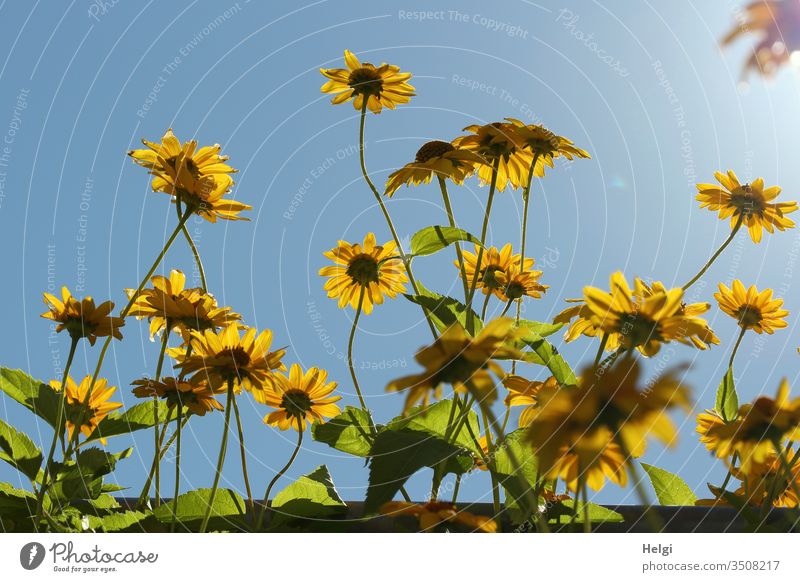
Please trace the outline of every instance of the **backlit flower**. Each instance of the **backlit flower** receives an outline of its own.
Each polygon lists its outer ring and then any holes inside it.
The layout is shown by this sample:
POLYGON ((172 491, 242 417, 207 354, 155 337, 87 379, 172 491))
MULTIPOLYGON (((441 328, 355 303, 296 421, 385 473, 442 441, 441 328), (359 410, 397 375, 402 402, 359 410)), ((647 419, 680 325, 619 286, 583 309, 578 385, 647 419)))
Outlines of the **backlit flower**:
POLYGON ((518 375, 506 375, 502 382, 508 391, 507 395, 504 402, 507 407, 524 406, 524 410, 521 412, 518 423, 519 427, 525 427, 531 424, 535 410, 538 405, 540 397, 545 397, 544 393, 551 394, 559 389, 559 385, 556 379, 552 376, 548 378, 543 382, 530 380, 518 375))
POLYGON ((364 239, 363 245, 357 243, 353 244, 340 240, 337 246, 323 254, 336 264, 320 268, 319 275, 329 277, 324 286, 329 298, 338 298, 339 309, 349 304, 353 309, 358 309, 360 300, 362 309, 365 314, 371 313, 374 305, 381 305, 384 301, 384 297, 395 298, 397 294, 405 291, 404 283, 408 280, 403 263, 397 251, 395 241, 390 241, 381 246, 376 245, 375 235, 369 232, 364 239))
POLYGON ((44 301, 49 310, 41 315, 41 317, 57 322, 56 332, 67 330, 72 338, 87 338, 92 346, 98 337, 110 336, 122 340, 122 335, 119 330, 124 324, 124 318, 111 316, 110 314, 114 307, 114 302, 108 301, 96 306, 92 297, 85 297, 81 301, 72 296, 68 288, 63 286, 60 300, 50 293, 44 293, 44 301))
POLYGON ((740 224, 748 228, 751 239, 756 243, 760 242, 763 230, 773 233, 775 229, 782 231, 795 227, 795 223, 784 215, 797 211, 798 205, 796 201, 773 203, 782 190, 777 186, 764 189, 764 181, 761 177, 748 184, 741 184, 733 171, 729 170, 726 175, 716 171, 715 176, 720 184, 696 184, 699 192, 696 198, 700 203, 700 208, 707 208, 712 211, 717 211, 720 219, 730 219, 731 229, 735 228, 740 224))
POLYGON ((477 167, 477 174, 483 184, 490 184, 492 180, 493 168, 497 165, 496 189, 503 192, 508 184, 513 188, 525 187, 533 157, 530 151, 524 148, 524 144, 516 131, 515 126, 509 123, 495 122, 485 125, 471 125, 463 129, 469 131, 470 135, 460 136, 453 141, 454 146, 472 151, 480 157, 482 161, 477 167))
POLYGON ((304 373, 299 364, 292 364, 288 376, 275 373, 273 386, 253 392, 255 400, 277 410, 264 417, 264 422, 283 430, 291 428, 300 431, 305 429, 306 421, 311 424, 324 422, 326 418, 337 416, 341 411, 335 403, 340 400, 341 396, 330 394, 337 388, 337 382, 327 382, 327 371, 312 367, 304 373))
POLYGON ((321 88, 321 92, 336 94, 331 101, 334 105, 352 100, 355 110, 361 110, 365 99, 367 108, 374 113, 380 113, 384 106, 393 109, 399 104, 408 103, 416 90, 407 81, 412 77, 412 73, 401 73, 399 67, 384 63, 377 67, 370 63, 361 63, 351 51, 345 49, 344 56, 347 69, 319 69, 322 74, 329 79, 321 88))
POLYGON ((198 416, 203 416, 208 412, 216 410, 222 410, 223 406, 216 400, 214 393, 204 381, 196 379, 182 380, 171 377, 165 377, 157 381, 146 378, 139 379, 132 382, 134 387, 133 394, 139 398, 157 397, 165 400, 170 409, 180 406, 184 406, 192 413, 198 416))
POLYGON ((439 529, 448 529, 454 526, 458 526, 479 532, 490 533, 495 533, 499 530, 497 524, 493 519, 483 516, 473 514, 459 509, 454 504, 436 501, 430 501, 424 504, 419 504, 408 502, 397 502, 393 501, 385 504, 380 508, 380 512, 385 515, 393 516, 410 515, 417 519, 421 531, 430 532, 439 529))
MULTIPOLYGON (((513 254, 511 244, 506 244, 503 248, 487 247, 481 255, 479 246, 475 245, 475 253, 465 250, 463 252, 464 267, 467 283, 471 285, 475 277, 476 270, 480 270, 475 287, 487 295, 491 293, 501 300, 506 301, 527 296, 538 298, 549 288, 538 282, 543 272, 532 269, 535 263, 534 258, 526 257, 524 263, 524 270, 520 272, 520 254, 513 254), (477 263, 479 254, 481 258, 480 267, 477 263)), ((460 269, 459 261, 454 261, 454 265, 460 269)))
MULTIPOLYGON (((106 380, 98 377, 92 388, 92 376, 87 374, 78 385, 69 375, 66 380, 66 386, 64 390, 66 399, 65 418, 68 440, 72 440, 76 426, 85 437, 89 437, 100 423, 112 411, 123 407, 122 403, 108 402, 117 387, 109 386, 106 380), (87 404, 83 405, 91 387, 91 395, 87 404)), ((49 383, 56 391, 61 392, 62 388, 61 382, 54 380, 49 383)), ((100 439, 102 443, 106 443, 106 439, 100 439)))
POLYGON ((733 281, 731 289, 720 282, 718 291, 714 296, 717 300, 721 310, 736 320, 743 329, 751 329, 757 333, 773 334, 776 329, 788 327, 784 318, 790 313, 783 308, 783 299, 772 299, 772 289, 764 289, 760 293, 754 284, 747 289, 739 279, 733 281))
POLYGON ((554 158, 563 157, 572 161, 575 157, 584 158, 591 158, 588 152, 575 146, 573 142, 565 137, 557 135, 543 126, 535 124, 528 124, 513 118, 506 118, 515 128, 518 136, 525 148, 538 157, 534 175, 540 177, 544 176, 544 166, 554 167, 554 158))
POLYGON ((400 186, 418 185, 422 183, 428 183, 434 178, 450 179, 456 184, 462 184, 465 178, 473 173, 475 165, 481 163, 482 159, 472 151, 454 146, 450 143, 436 140, 425 143, 418 151, 414 160, 391 174, 387 180, 385 194, 390 197, 400 186))

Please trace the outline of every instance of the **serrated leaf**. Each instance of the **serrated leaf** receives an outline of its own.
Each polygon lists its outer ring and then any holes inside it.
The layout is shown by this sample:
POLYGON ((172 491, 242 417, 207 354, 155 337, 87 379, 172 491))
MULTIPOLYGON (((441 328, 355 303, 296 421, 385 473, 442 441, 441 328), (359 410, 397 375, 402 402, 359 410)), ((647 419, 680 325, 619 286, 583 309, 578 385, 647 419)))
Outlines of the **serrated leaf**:
MULTIPOLYGON (((624 517, 620 514, 612 510, 596 504, 591 503, 585 504, 582 502, 578 502, 575 523, 584 523, 584 506, 588 507, 588 518, 591 523, 616 523, 624 521, 624 517)), ((571 523, 575 505, 575 500, 570 499, 562 501, 560 505, 561 511, 555 514, 556 523, 561 524, 566 524, 571 523)), ((551 513, 550 517, 554 516, 551 513)))
MULTIPOLYGON (((87 442, 129 433, 153 427, 155 423, 154 404, 157 405, 158 423, 163 423, 168 419, 170 411, 167 405, 163 400, 159 400, 156 404, 154 400, 148 400, 132 407, 120 413, 112 413, 102 420, 88 438, 87 442)), ((175 418, 176 414, 172 414, 171 420, 175 418)))
POLYGON ((276 526, 298 518, 322 518, 340 515, 346 511, 347 507, 338 494, 327 467, 323 465, 312 472, 302 477, 277 494, 271 505, 273 513, 270 525, 276 526))
POLYGON ((425 256, 433 254, 443 249, 456 242, 470 242, 481 246, 480 240, 466 231, 455 227, 445 226, 430 226, 420 230, 411 237, 411 254, 415 256, 425 256))
POLYGON ((676 506, 693 506, 698 499, 683 479, 676 475, 658 467, 644 463, 640 463, 648 475, 657 497, 661 505, 676 506))
POLYGON ((735 386, 732 367, 729 367, 722 379, 717 391, 716 398, 715 410, 725 421, 729 422, 735 420, 738 414, 738 397, 735 386))
POLYGON ((33 378, 21 370, 14 370, 2 367, 0 371, 0 389, 13 399, 27 408, 54 427, 57 419, 58 409, 61 398, 60 394, 47 384, 33 378))
MULTIPOLYGON (((437 329, 442 332, 455 323, 459 323, 467 330, 467 309, 465 305, 456 299, 438 294, 425 288, 421 283, 417 282, 418 295, 403 294, 408 300, 425 308, 428 312, 437 329)), ((476 335, 482 329, 483 323, 474 311, 470 309, 473 319, 473 324, 476 335)))
POLYGON ((127 530, 149 518, 152 514, 139 511, 123 511, 125 512, 112 513, 108 515, 98 518, 94 526, 96 530, 108 533, 113 532, 117 532, 127 530))
MULTIPOLYGON (((445 440, 447 436, 447 427, 454 401, 446 398, 427 407, 419 406, 412 409, 405 415, 397 417, 388 423, 387 428, 391 430, 410 430, 423 432, 429 435, 445 440)), ((471 437, 465 423, 454 441, 455 444, 472 452, 477 455, 482 454, 471 437)), ((480 435, 480 428, 478 418, 475 412, 470 409, 467 421, 474 435, 480 435)), ((457 407, 454 414, 454 425, 457 425, 458 421, 462 414, 461 409, 457 407)))
POLYGON ((525 429, 519 429, 506 436, 505 440, 494 451, 495 469, 498 478, 506 493, 506 507, 511 508, 514 514, 515 521, 519 523, 529 518, 537 508, 530 503, 532 492, 536 490, 538 461, 531 446, 524 442, 525 429), (520 464, 519 470, 515 467, 514 458, 520 464), (519 478, 520 474, 523 479, 519 478))
POLYGON ((324 443, 340 451, 360 457, 367 457, 370 451, 372 439, 371 430, 372 419, 368 411, 358 408, 347 406, 342 413, 324 423, 317 423, 312 426, 312 436, 316 441, 324 443))
POLYGON ((409 477, 424 467, 432 467, 442 462, 446 463, 446 472, 463 473, 469 471, 474 463, 472 455, 469 451, 423 432, 410 430, 393 430, 385 429, 377 435, 371 451, 369 484, 365 504, 365 516, 374 513, 386 502, 390 501, 409 477))
MULTIPOLYGON (((245 517, 246 507, 244 500, 238 493, 229 489, 218 489, 212 507, 210 523, 210 530, 221 530, 233 528, 245 517)), ((176 513, 178 521, 185 526, 199 525, 202 521, 208 508, 211 497, 211 488, 194 490, 181 495, 177 499, 177 508, 176 513)), ((163 523, 172 524, 174 501, 169 501, 158 506, 153 512, 154 517, 163 523)))
POLYGON ((4 482, 0 482, 0 514, 4 517, 13 515, 18 516, 29 516, 35 513, 37 501, 33 493, 20 489, 15 488, 9 484, 4 482))
POLYGON ((79 451, 75 460, 68 463, 54 463, 55 479, 47 494, 52 498, 67 502, 77 499, 97 499, 103 492, 103 477, 113 472, 118 461, 129 457, 133 449, 129 448, 117 454, 110 453, 95 447, 79 451))
POLYGON ((17 430, 0 419, 0 458, 17 469, 33 481, 37 476, 42 463, 43 457, 42 453, 27 435, 17 430))

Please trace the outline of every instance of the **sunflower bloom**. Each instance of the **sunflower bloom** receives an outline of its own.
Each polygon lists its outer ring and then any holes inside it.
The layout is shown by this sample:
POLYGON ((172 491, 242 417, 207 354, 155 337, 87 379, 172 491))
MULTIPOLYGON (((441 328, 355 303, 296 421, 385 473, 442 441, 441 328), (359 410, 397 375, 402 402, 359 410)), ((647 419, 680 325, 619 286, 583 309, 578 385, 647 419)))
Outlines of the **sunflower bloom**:
POLYGON ((507 375, 502 382, 508 393, 504 401, 506 407, 524 406, 525 408, 521 413, 518 422, 520 428, 526 427, 530 425, 539 402, 540 396, 543 397, 545 393, 549 394, 553 393, 559 389, 559 385, 556 379, 552 376, 548 378, 543 382, 537 381, 532 381, 518 375, 507 375))
POLYGON ((639 362, 629 356, 600 374, 592 367, 585 369, 579 379, 578 386, 540 392, 528 428, 528 438, 539 457, 542 468, 550 478, 561 477, 574 492, 580 480, 596 491, 602 488, 606 478, 620 485, 626 484, 626 451, 635 457, 644 453, 648 437, 653 436, 668 446, 674 445, 676 437, 675 427, 667 413, 674 407, 689 408, 688 390, 681 385, 677 377, 678 369, 668 370, 644 387, 640 387, 641 369, 639 362))
POLYGON ((784 379, 780 384, 776 397, 759 396, 751 403, 741 405, 736 419, 730 423, 715 424, 707 429, 708 438, 706 445, 721 459, 732 457, 734 453, 739 455, 741 472, 749 473, 756 464, 765 464, 776 451, 776 443, 782 443, 787 440, 794 441, 800 437, 800 398, 790 399, 789 395, 790 389, 788 382, 784 379))
POLYGON ((114 307, 114 302, 108 301, 96 306, 92 297, 86 297, 81 300, 74 298, 65 285, 61 294, 61 300, 49 293, 44 293, 44 302, 49 310, 41 315, 41 317, 57 322, 56 332, 67 330, 73 339, 82 338, 87 338, 92 346, 98 337, 112 336, 120 341, 123 337, 119 330, 125 323, 123 318, 109 316, 114 307))
POLYGON ((502 378, 503 371, 493 358, 519 358, 523 354, 509 345, 520 335, 519 330, 513 328, 514 321, 509 318, 498 318, 488 323, 475 338, 470 337, 461 325, 457 323, 446 329, 439 338, 416 354, 415 359, 425 368, 424 372, 396 379, 387 386, 387 391, 409 390, 403 410, 404 415, 420 401, 427 407, 432 396, 437 399, 441 398, 441 384, 450 383, 457 392, 471 391, 489 404, 496 398, 495 383, 490 371, 502 378))
POLYGON ((384 301, 384 297, 394 298, 405 291, 404 283, 408 281, 404 266, 394 241, 390 241, 381 246, 376 245, 376 239, 374 233, 367 233, 362 245, 357 243, 353 244, 340 240, 337 246, 323 254, 336 264, 320 268, 319 275, 329 277, 324 286, 329 298, 338 298, 338 307, 343 308, 348 304, 354 309, 361 308, 365 314, 371 313, 374 305, 381 305, 384 301))
MULTIPOLYGON (((486 295, 493 294, 503 302, 528 296, 539 299, 548 287, 538 283, 543 272, 532 269, 536 261, 532 258, 527 257, 524 262, 524 269, 520 272, 520 254, 513 254, 511 244, 506 244, 503 248, 487 247, 481 255, 480 247, 476 245, 474 254, 468 251, 463 250, 464 274, 469 285, 475 278, 476 269, 480 271, 476 284, 476 289, 480 289, 486 295), (481 258, 480 267, 477 262, 479 254, 481 258)), ((454 261, 454 265, 460 269, 459 261, 454 261)))
POLYGON ((493 519, 483 516, 473 514, 462 510, 458 510, 456 506, 450 503, 435 501, 430 501, 424 504, 419 504, 408 502, 389 502, 380 507, 380 513, 391 516, 411 515, 418 520, 420 531, 431 532, 438 528, 445 528, 449 526, 461 526, 477 532, 494 533, 498 532, 498 525, 493 519))
POLYGON ((190 343, 192 350, 190 354, 171 352, 183 374, 193 374, 193 381, 206 381, 211 389, 216 392, 225 391, 229 382, 233 382, 235 392, 263 390, 273 385, 275 371, 286 371, 282 359, 285 355, 285 349, 270 351, 273 337, 271 330, 264 330, 259 335, 253 327, 246 330, 244 336, 240 336, 239 325, 232 323, 219 332, 212 329, 201 331, 193 331, 190 343))
POLYGON ((234 200, 224 198, 234 183, 230 175, 237 171, 227 164, 228 156, 218 155, 221 148, 218 144, 199 148, 197 141, 191 140, 182 144, 169 128, 159 143, 142 140, 147 149, 133 150, 127 153, 136 163, 148 169, 154 177, 151 184, 152 190, 167 193, 198 215, 213 223, 218 219, 233 220, 250 220, 238 215, 243 211, 253 207, 234 200))
POLYGON ((756 243, 760 242, 764 229, 773 234, 775 230, 783 231, 794 227, 795 223, 784 215, 797 211, 798 205, 796 201, 773 203, 782 190, 777 186, 764 189, 764 179, 758 178, 749 184, 741 184, 733 171, 729 170, 726 175, 716 171, 715 176, 720 185, 710 184, 696 184, 699 192, 696 198, 700 203, 700 207, 718 212, 719 218, 723 220, 729 218, 732 230, 739 226, 747 226, 751 239, 756 243))
POLYGON ((448 142, 436 140, 425 143, 418 151, 413 162, 407 164, 400 169, 390 174, 386 184, 385 194, 390 197, 403 185, 409 186, 430 183, 433 178, 449 179, 458 185, 462 184, 465 178, 472 174, 476 165, 482 163, 482 158, 470 150, 456 147, 448 142))
POLYGON ((714 296, 717 300, 722 311, 736 320, 742 329, 751 329, 757 333, 773 334, 776 329, 788 327, 784 318, 790 313, 783 308, 783 299, 773 299, 771 288, 759 292, 754 284, 745 290, 743 283, 738 279, 733 281, 731 289, 720 282, 718 291, 714 296))
POLYGON ((477 167, 477 174, 483 184, 490 184, 492 180, 493 168, 497 165, 496 190, 503 192, 509 183, 514 190, 525 186, 533 157, 530 151, 524 149, 524 144, 517 132, 515 126, 509 123, 494 122, 486 125, 471 125, 463 129, 471 134, 456 138, 453 142, 454 146, 472 151, 480 157, 482 161, 477 167))
POLYGON ((165 377, 157 381, 146 378, 136 380, 131 383, 134 387, 133 394, 139 398, 148 398, 157 397, 165 400, 170 409, 180 406, 184 406, 192 413, 198 416, 203 416, 207 413, 216 410, 223 410, 223 406, 216 400, 214 392, 202 381, 192 379, 187 381, 177 379, 173 377, 165 377))
POLYGON ((304 373, 299 364, 292 364, 288 377, 282 374, 275 374, 273 387, 253 392, 255 400, 277 410, 264 417, 264 423, 277 427, 281 430, 292 428, 298 431, 303 431, 307 422, 311 424, 325 422, 325 418, 337 416, 341 409, 334 403, 342 399, 340 395, 330 396, 337 386, 337 382, 327 382, 327 371, 312 367, 304 373))
POLYGON ((633 293, 621 272, 612 274, 610 282, 611 293, 592 287, 585 287, 584 292, 584 299, 590 312, 590 321, 597 328, 610 335, 618 334, 613 340, 626 349, 637 348, 643 355, 651 356, 659 352, 661 344, 674 340, 688 343, 692 337, 706 334, 708 327, 701 318, 686 316, 682 303, 683 291, 679 288, 659 292, 646 296, 633 293))
POLYGON ((563 157, 571 161, 576 157, 587 159, 592 158, 588 152, 575 146, 573 142, 565 137, 557 135, 543 126, 535 124, 528 124, 513 118, 505 118, 509 123, 515 127, 516 132, 524 147, 537 156, 537 164, 533 174, 538 177, 543 177, 545 173, 545 165, 554 168, 554 158, 563 157))
MULTIPOLYGON (((88 403, 84 405, 92 383, 92 376, 87 374, 78 385, 69 375, 66 380, 65 395, 66 400, 65 419, 68 441, 72 440, 76 427, 88 439, 102 420, 106 418, 111 411, 121 408, 123 403, 109 402, 109 400, 117 388, 109 385, 105 379, 99 378, 95 381, 88 403)), ((61 381, 52 380, 49 385, 58 392, 62 391, 61 381)), ((106 444, 106 440, 101 438, 101 443, 106 444)))
POLYGON ((724 425, 726 421, 715 411, 711 410, 707 410, 697 415, 696 422, 696 431, 699 435, 699 441, 704 444, 709 451, 715 451, 719 446, 720 439, 716 432, 717 427, 724 425))
POLYGON ((355 110, 361 110, 366 98, 366 107, 375 114, 380 114, 384 106, 390 109, 395 109, 396 105, 408 103, 416 90, 407 81, 412 77, 412 73, 401 73, 399 67, 384 63, 377 67, 370 63, 361 63, 351 51, 345 49, 344 56, 347 69, 320 69, 321 73, 329 79, 321 88, 322 93, 336 94, 331 101, 334 105, 353 100, 355 110))
MULTIPOLYGON (((178 331, 186 343, 190 340, 192 330, 199 331, 224 327, 230 323, 241 320, 241 316, 228 307, 218 307, 215 297, 199 288, 185 288, 186 277, 180 270, 172 270, 168 278, 158 275, 151 278, 152 288, 143 289, 136 298, 129 313, 139 319, 148 318, 150 322, 149 330, 151 339, 165 328, 178 331)), ((126 289, 129 298, 133 296, 134 290, 126 289)))

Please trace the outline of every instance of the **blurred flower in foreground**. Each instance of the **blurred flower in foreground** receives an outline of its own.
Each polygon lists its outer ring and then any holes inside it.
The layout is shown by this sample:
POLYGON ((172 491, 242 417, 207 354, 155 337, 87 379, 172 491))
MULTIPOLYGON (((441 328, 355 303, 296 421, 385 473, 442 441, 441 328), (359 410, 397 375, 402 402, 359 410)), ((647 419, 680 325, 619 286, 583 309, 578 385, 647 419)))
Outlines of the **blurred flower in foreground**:
POLYGON ((739 22, 721 41, 723 47, 729 45, 742 36, 748 33, 756 34, 759 38, 752 50, 752 54, 746 62, 743 71, 745 75, 752 70, 769 77, 773 76, 780 66, 791 60, 795 62, 797 52, 800 48, 800 5, 794 0, 755 0, 744 8, 745 16, 736 15, 739 22))
MULTIPOLYGON (((92 387, 92 376, 87 374, 78 385, 69 375, 66 380, 65 394, 66 398, 66 426, 69 442, 73 439, 74 432, 77 427, 84 436, 89 437, 100 423, 111 411, 121 408, 124 404, 108 401, 115 391, 117 387, 109 386, 104 378, 97 378, 92 387), (90 387, 92 388, 88 403, 84 406, 90 387)), ((54 380, 49 383, 59 393, 62 389, 61 382, 54 380)), ((100 438, 101 443, 106 444, 106 439, 100 438)))
POLYGON ((459 186, 474 170, 475 165, 481 162, 481 158, 470 150, 458 148, 447 142, 435 140, 425 143, 418 151, 413 162, 407 164, 400 169, 390 174, 386 184, 385 194, 390 197, 402 185, 418 185, 422 183, 428 183, 434 178, 449 179, 459 186))
POLYGON ((392 516, 409 515, 418 519, 420 530, 430 532, 438 527, 461 526, 475 531, 487 533, 496 533, 498 529, 497 523, 493 519, 483 516, 477 515, 461 510, 451 503, 432 501, 422 504, 398 501, 385 503, 380 509, 381 514, 392 516))
POLYGON ((300 431, 305 430, 306 420, 310 423, 324 422, 324 418, 337 416, 341 409, 334 403, 342 399, 339 395, 329 396, 337 387, 337 382, 327 382, 327 371, 311 367, 304 374, 299 364, 292 364, 288 377, 282 374, 275 374, 273 386, 253 392, 255 400, 276 409, 264 418, 264 422, 283 430, 291 428, 300 431))
POLYGON ((367 108, 374 113, 380 113, 384 106, 393 109, 399 104, 408 103, 416 90, 407 81, 412 77, 412 73, 401 73, 399 67, 384 63, 377 67, 370 63, 361 63, 351 51, 345 49, 344 56, 347 69, 320 69, 321 73, 329 79, 321 88, 322 93, 336 93, 331 102, 336 105, 352 100, 355 110, 362 110, 365 98, 367 108))
POLYGON ((746 226, 754 243, 761 242, 763 228, 772 234, 776 228, 781 231, 794 227, 795 223, 784 215, 798 210, 798 203, 794 201, 772 203, 781 192, 781 188, 777 186, 765 188, 763 178, 758 178, 749 184, 741 184, 733 171, 729 170, 726 175, 716 171, 715 176, 720 184, 697 184, 698 194, 696 198, 700 203, 700 208, 707 208, 711 211, 717 211, 720 219, 730 218, 731 229, 735 231, 742 226, 746 226))
POLYGON ((532 381, 518 375, 507 375, 502 382, 508 391, 504 402, 507 407, 524 406, 525 408, 520 415, 518 423, 519 427, 525 427, 530 425, 540 398, 546 399, 559 389, 558 381, 552 376, 543 381, 532 381))
POLYGON ((182 203, 194 213, 213 223, 219 218, 227 220, 248 220, 238 214, 253 207, 234 200, 224 198, 234 183, 230 175, 237 171, 227 164, 228 156, 219 155, 221 146, 217 144, 199 148, 196 140, 181 143, 169 128, 159 143, 142 140, 147 149, 132 150, 127 153, 138 164, 148 169, 154 177, 151 186, 154 191, 160 191, 174 196, 176 201, 182 203))
POLYGON ((722 311, 736 320, 742 329, 751 329, 757 333, 773 334, 775 329, 788 327, 784 318, 790 313, 783 308, 783 299, 772 299, 773 289, 765 289, 759 292, 755 285, 751 285, 747 290, 739 279, 733 281, 731 288, 719 283, 719 290, 714 296, 717 300, 722 311))
POLYGON ((114 302, 108 301, 96 306, 92 297, 86 297, 79 301, 73 296, 65 285, 62 289, 62 296, 60 300, 52 294, 44 293, 44 301, 49 310, 41 315, 41 317, 57 322, 56 332, 67 330, 72 338, 87 338, 92 346, 98 337, 112 336, 120 341, 123 337, 119 330, 125 323, 123 318, 109 316, 114 307, 114 302))
POLYGON ((396 250, 397 246, 394 241, 390 241, 381 246, 376 245, 375 233, 367 233, 362 244, 351 244, 343 240, 339 241, 337 247, 323 254, 336 265, 323 267, 318 274, 329 278, 324 285, 329 298, 338 298, 339 309, 349 305, 354 309, 362 309, 365 314, 371 314, 374 305, 382 305, 385 296, 392 298, 405 291, 404 283, 408 280, 403 263, 396 250))
POLYGON ((490 370, 500 377, 505 374, 493 358, 520 358, 522 353, 508 345, 519 335, 519 331, 513 328, 514 321, 509 318, 498 318, 488 323, 475 338, 471 338, 460 324, 456 323, 447 328, 433 344, 421 349, 414 358, 425 368, 424 372, 396 379, 387 386, 387 391, 409 390, 403 412, 407 412, 418 403, 428 404, 432 395, 436 399, 441 398, 441 383, 451 383, 457 392, 469 391, 488 405, 496 398, 495 382, 491 375, 490 370))

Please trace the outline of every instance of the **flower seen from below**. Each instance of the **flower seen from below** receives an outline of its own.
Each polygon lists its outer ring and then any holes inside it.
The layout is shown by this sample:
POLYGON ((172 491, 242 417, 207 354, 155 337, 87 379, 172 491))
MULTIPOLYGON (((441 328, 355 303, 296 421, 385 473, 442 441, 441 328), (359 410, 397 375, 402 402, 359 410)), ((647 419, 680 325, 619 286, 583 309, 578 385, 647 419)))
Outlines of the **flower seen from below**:
POLYGON ((323 93, 335 94, 331 102, 336 105, 353 100, 355 110, 361 110, 365 101, 367 109, 376 114, 381 113, 383 106, 393 110, 399 104, 408 103, 416 90, 407 81, 412 77, 412 73, 402 73, 397 66, 384 63, 377 67, 370 63, 362 63, 350 50, 345 50, 344 57, 347 69, 334 68, 319 70, 329 80, 320 88, 323 93))
POLYGON ((385 194, 391 197, 397 189, 404 185, 408 186, 428 183, 434 178, 448 179, 458 185, 462 184, 465 178, 472 174, 474 167, 482 161, 481 157, 469 150, 456 147, 448 142, 435 140, 425 143, 418 151, 413 162, 407 164, 400 169, 390 174, 386 184, 385 194))
POLYGON ((717 212, 720 219, 724 220, 730 218, 731 229, 737 229, 737 225, 747 227, 751 238, 756 243, 760 242, 764 229, 771 233, 776 230, 783 231, 794 227, 795 223, 784 215, 797 211, 798 205, 796 201, 774 203, 782 188, 775 186, 764 189, 764 181, 761 177, 748 184, 741 184, 734 172, 728 169, 727 175, 720 172, 714 174, 721 185, 709 184, 697 184, 698 194, 696 198, 700 203, 700 207, 717 212))
POLYGON ((575 146, 573 142, 565 137, 557 135, 543 126, 535 124, 528 124, 513 118, 505 118, 514 127, 519 139, 526 149, 537 157, 537 163, 534 175, 538 177, 543 177, 545 172, 545 165, 554 168, 554 158, 563 157, 571 161, 576 157, 587 159, 591 158, 588 152, 575 146))
POLYGON ((256 401, 276 409, 264 418, 264 422, 282 430, 293 429, 303 431, 307 422, 311 424, 324 422, 326 418, 336 417, 341 411, 336 404, 342 396, 330 394, 337 388, 337 382, 327 382, 327 371, 312 367, 304 373, 299 364, 292 364, 288 376, 275 374, 272 387, 252 392, 256 401))
POLYGON ((471 125, 465 128, 470 134, 458 137, 453 142, 454 146, 472 151, 479 156, 482 161, 477 167, 477 174, 483 184, 491 184, 493 169, 497 165, 496 189, 502 192, 509 184, 515 189, 525 186, 533 158, 529 150, 523 149, 524 145, 514 126, 509 123, 495 122, 485 125, 471 125))
POLYGON ((354 309, 361 308, 365 314, 371 314, 374 305, 382 305, 385 297, 394 298, 405 291, 404 283, 408 281, 404 266, 394 241, 390 241, 381 246, 376 245, 376 239, 374 233, 368 233, 362 244, 357 243, 351 244, 340 239, 337 246, 323 254, 335 264, 319 270, 319 275, 329 277, 324 286, 329 298, 338 298, 339 309, 349 305, 354 309))
MULTIPOLYGON (((104 378, 97 378, 92 388, 92 376, 87 374, 78 385, 69 375, 66 380, 66 386, 62 387, 61 382, 54 380, 50 382, 50 386, 59 393, 64 389, 66 401, 65 418, 68 440, 73 440, 76 427, 88 439, 100 423, 112 411, 123 407, 122 403, 108 402, 117 388, 109 385, 104 378), (84 405, 91 386, 92 390, 88 403, 84 405)), ((101 437, 100 441, 105 444, 105 439, 101 437)))
POLYGON ((108 301, 96 306, 92 297, 86 297, 81 300, 74 298, 65 285, 62 289, 61 299, 49 293, 44 293, 44 302, 49 310, 40 316, 51 320, 57 323, 56 332, 67 330, 72 338, 87 338, 92 346, 98 337, 112 336, 119 340, 123 339, 120 329, 125 323, 123 318, 111 316, 110 314, 114 307, 114 302, 108 301))
POLYGON ((782 308, 783 299, 773 299, 773 290, 764 288, 760 293, 754 284, 747 289, 739 279, 733 281, 731 289, 720 282, 718 292, 714 295, 722 311, 736 320, 743 329, 752 330, 759 334, 763 333, 772 334, 777 329, 788 327, 785 318, 790 312, 782 308))
POLYGON ((170 409, 180 406, 185 406, 193 415, 202 416, 215 410, 222 410, 223 406, 216 400, 214 392, 202 381, 193 379, 189 380, 182 380, 171 377, 165 377, 158 381, 146 378, 139 379, 132 382, 134 387, 133 394, 139 398, 157 397, 165 400, 170 409))
MULTIPOLYGON (((477 264, 480 248, 475 245, 475 253, 463 250, 464 270, 467 282, 470 286, 475 276, 476 270, 480 270, 475 288, 481 290, 485 295, 492 294, 503 302, 527 296, 539 299, 548 287, 538 283, 543 272, 532 269, 535 263, 534 258, 526 257, 524 264, 524 270, 520 272, 520 254, 513 254, 511 244, 506 244, 503 248, 487 247, 482 254, 480 268, 477 264)), ((460 268, 459 261, 454 261, 455 267, 460 268)))

